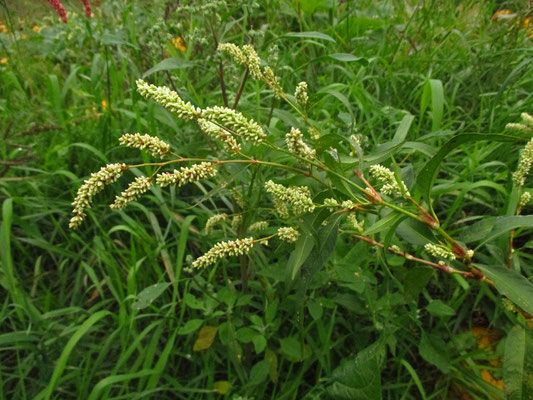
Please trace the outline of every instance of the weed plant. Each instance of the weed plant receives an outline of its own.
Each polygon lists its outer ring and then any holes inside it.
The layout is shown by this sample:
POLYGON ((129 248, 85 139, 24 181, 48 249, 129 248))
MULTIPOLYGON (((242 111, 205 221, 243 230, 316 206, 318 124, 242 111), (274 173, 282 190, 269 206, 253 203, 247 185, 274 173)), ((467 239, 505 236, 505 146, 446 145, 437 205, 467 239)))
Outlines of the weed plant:
POLYGON ((255 3, 214 1, 180 2, 92 2, 92 18, 86 18, 81 2, 64 2, 68 23, 63 23, 46 2, 28 12, 25 4, 3 0, 0 33, 0 97, 2 226, 1 230, 0 399, 130 398, 333 399, 531 398, 533 394, 532 331, 533 300, 530 201, 533 120, 530 10, 526 1, 356 1, 342 2, 267 0, 255 3))

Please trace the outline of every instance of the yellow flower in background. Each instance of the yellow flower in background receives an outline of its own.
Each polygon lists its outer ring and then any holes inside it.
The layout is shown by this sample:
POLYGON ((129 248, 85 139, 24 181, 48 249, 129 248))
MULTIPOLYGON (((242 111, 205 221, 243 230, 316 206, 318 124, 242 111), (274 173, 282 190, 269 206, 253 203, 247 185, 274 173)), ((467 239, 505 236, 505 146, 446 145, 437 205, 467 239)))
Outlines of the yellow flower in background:
POLYGON ((177 49, 181 51, 186 51, 187 49, 187 48, 184 41, 181 37, 175 37, 177 38, 172 38, 171 41, 172 45, 177 49))
POLYGON ((0 24, 0 32, 5 33, 9 32, 8 31, 6 25, 2 24, 0 24))
POLYGON ((106 100, 102 100, 101 102, 103 110, 105 111, 108 107, 108 104, 106 100))
POLYGON ((6 57, 4 57, 0 59, 0 64, 8 64, 8 58, 6 57))
POLYGON ((21 37, 22 41, 23 40, 27 39, 27 35, 26 34, 22 34, 21 37))
POLYGON ((512 22, 517 26, 524 30, 530 38, 533 38, 533 25, 530 17, 527 17, 520 22, 520 18, 517 18, 518 14, 511 11, 511 10, 506 9, 500 10, 495 13, 494 14, 491 19, 493 21, 502 21, 506 20, 512 22))
POLYGON ((528 17, 524 19, 522 23, 522 28, 527 32, 529 37, 532 38, 533 38, 533 28, 530 17, 528 17))
POLYGON ((497 20, 510 19, 515 17, 517 15, 513 13, 512 12, 512 11, 508 9, 498 10, 491 18, 493 21, 497 20))
POLYGON ((35 32, 40 32, 41 28, 39 26, 35 25, 36 26, 33 26, 32 30, 35 32))

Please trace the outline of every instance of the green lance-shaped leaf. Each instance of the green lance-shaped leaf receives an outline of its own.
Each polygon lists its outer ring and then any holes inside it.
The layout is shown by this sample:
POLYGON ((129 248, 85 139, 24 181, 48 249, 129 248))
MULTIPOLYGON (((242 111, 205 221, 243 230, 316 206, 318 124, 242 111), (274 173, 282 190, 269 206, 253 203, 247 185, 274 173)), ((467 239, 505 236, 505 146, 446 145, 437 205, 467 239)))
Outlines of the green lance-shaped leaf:
POLYGON ((486 276, 494 282, 496 288, 499 292, 507 297, 526 312, 533 315, 533 284, 522 275, 515 271, 502 266, 492 266, 479 264, 475 264, 475 267, 482 271, 486 276))
POLYGON ((512 142, 525 141, 525 138, 510 135, 494 134, 481 134, 469 133, 455 136, 443 145, 436 155, 432 159, 427 162, 417 176, 416 186, 421 192, 424 198, 431 208, 431 190, 442 162, 449 153, 461 145, 466 143, 487 140, 494 142, 512 142))

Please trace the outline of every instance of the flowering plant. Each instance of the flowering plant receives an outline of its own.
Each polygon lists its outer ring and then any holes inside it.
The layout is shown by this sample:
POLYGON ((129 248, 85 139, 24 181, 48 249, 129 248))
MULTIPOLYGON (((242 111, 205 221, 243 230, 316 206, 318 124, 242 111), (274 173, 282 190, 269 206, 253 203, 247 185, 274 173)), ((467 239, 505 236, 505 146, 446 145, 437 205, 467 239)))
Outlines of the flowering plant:
MULTIPOLYGON (((262 61, 252 46, 221 43, 217 50, 230 54, 237 63, 245 67, 250 77, 267 85, 272 91, 275 98, 282 99, 295 111, 310 137, 305 139, 300 127, 290 127, 282 145, 276 137, 270 137, 261 125, 235 109, 221 106, 201 108, 183 100, 177 92, 165 87, 159 87, 137 80, 137 90, 144 97, 155 101, 182 119, 195 122, 205 137, 217 143, 216 157, 199 158, 194 155, 182 156, 170 150, 171 146, 158 138, 145 134, 124 134, 119 141, 121 145, 147 151, 151 156, 165 159, 160 162, 149 162, 136 165, 110 164, 91 176, 78 190, 70 226, 76 230, 85 218, 93 196, 107 185, 116 181, 127 169, 155 166, 157 170, 149 176, 138 176, 115 200, 111 208, 121 210, 155 185, 177 187, 222 175, 223 186, 234 198, 233 204, 227 212, 214 214, 206 223, 205 230, 208 235, 219 225, 231 222, 233 240, 219 242, 190 264, 195 269, 208 267, 227 257, 240 256, 242 266, 240 280, 245 291, 251 271, 246 256, 257 243, 268 245, 272 238, 295 244, 297 257, 289 266, 293 279, 311 253, 310 237, 324 231, 335 240, 339 233, 384 249, 394 254, 444 272, 484 282, 501 290, 498 280, 501 272, 474 262, 475 252, 465 243, 455 239, 443 228, 427 197, 423 203, 410 193, 419 187, 409 187, 404 180, 405 173, 390 152, 378 159, 391 159, 392 169, 377 163, 368 165, 358 136, 332 138, 321 133, 309 115, 308 83, 299 82, 292 96, 286 93, 272 68, 262 61), (266 194, 259 203, 248 204, 243 186, 234 186, 221 171, 230 164, 242 164, 268 175, 273 168, 279 170, 275 179, 265 179, 263 187, 266 194), (427 241, 423 247, 426 256, 417 257, 403 250, 407 243, 390 244, 377 241, 375 235, 389 226, 393 227, 387 239, 406 218, 431 230, 422 234, 427 241), (280 184, 280 173, 284 173, 283 181, 294 180, 302 183, 296 185, 280 184), (172 171, 165 170, 170 166, 188 164, 172 171), (268 234, 259 234, 268 229, 272 231, 268 234), (274 161, 281 156, 286 157, 281 161, 274 161), (282 226, 266 228, 274 224, 282 226)), ((533 138, 522 153, 517 171, 512 175, 515 186, 521 191, 533 161, 533 138)), ((533 130, 533 117, 523 113, 523 124, 509 124, 509 129, 530 135, 533 130)), ((532 312, 533 303, 521 301, 521 295, 504 291, 505 295, 522 307, 524 315, 532 312)), ((421 173, 417 182, 427 186, 427 173, 436 174, 431 160, 421 173)), ((516 210, 518 215, 530 200, 530 193, 526 191, 521 194, 516 210)), ((521 136, 503 135, 496 140, 525 140, 521 136)), ((509 248, 509 264, 514 253, 512 233, 509 248)), ((404 119, 406 128, 412 118, 408 115, 404 119)))

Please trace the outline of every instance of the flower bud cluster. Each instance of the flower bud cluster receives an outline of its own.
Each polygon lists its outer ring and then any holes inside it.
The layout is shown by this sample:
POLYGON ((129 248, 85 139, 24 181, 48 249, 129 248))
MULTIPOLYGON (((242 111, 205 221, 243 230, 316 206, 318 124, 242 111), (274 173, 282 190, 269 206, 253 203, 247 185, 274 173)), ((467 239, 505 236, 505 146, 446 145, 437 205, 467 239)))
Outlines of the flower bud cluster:
POLYGON ((215 263, 218 259, 230 256, 248 254, 254 243, 253 238, 249 238, 239 239, 232 241, 220 242, 216 244, 205 254, 195 260, 191 265, 195 268, 199 268, 206 267, 215 263))
POLYGON ((233 230, 237 231, 239 228, 243 220, 243 216, 241 215, 236 215, 232 218, 232 222, 231 225, 233 230))
POLYGON ((227 220, 229 216, 225 213, 221 213, 213 216, 208 219, 205 226, 205 230, 208 235, 212 233, 213 227, 220 223, 225 221, 227 220))
POLYGON ((527 113, 523 113, 521 114, 522 122, 524 123, 510 123, 506 125, 506 129, 509 129, 517 131, 520 133, 529 134, 533 134, 533 116, 527 113))
POLYGON ((503 306, 510 312, 517 314, 521 312, 520 311, 518 308, 512 301, 505 297, 502 297, 501 301, 502 301, 503 306))
POLYGON ((285 241, 289 243, 293 243, 297 241, 300 234, 295 228, 289 227, 280 227, 277 232, 278 236, 280 240, 285 241))
POLYGON ((316 151, 308 146, 303 140, 303 136, 300 130, 293 127, 290 132, 286 134, 285 138, 289 151, 294 154, 301 157, 309 159, 313 159, 316 155, 316 151))
POLYGON ((355 135, 351 135, 350 138, 355 144, 355 147, 351 142, 350 144, 353 151, 350 151, 349 155, 352 157, 356 157, 357 155, 357 151, 362 151, 362 147, 360 139, 355 135), (356 146, 360 146, 358 150, 356 146))
POLYGON ((203 118, 199 118, 198 123, 203 132, 209 136, 215 139, 222 141, 225 149, 232 152, 236 153, 240 152, 241 148, 235 138, 228 132, 219 126, 214 123, 207 120, 203 118))
POLYGON ((436 245, 431 243, 427 243, 424 247, 427 252, 433 256, 451 260, 455 260, 456 256, 449 250, 441 246, 436 245))
POLYGON ((279 80, 275 75, 271 68, 267 65, 261 72, 260 63, 261 65, 261 60, 254 48, 250 45, 245 45, 240 48, 236 45, 231 43, 220 43, 218 46, 218 51, 223 51, 229 53, 237 63, 246 67, 247 67, 252 77, 257 80, 262 81, 272 88, 276 97, 280 98, 284 95, 279 80))
POLYGON ((283 97, 283 89, 282 89, 279 77, 276 76, 273 71, 268 65, 264 69, 264 80, 267 85, 271 87, 271 88, 274 92, 275 97, 279 99, 283 97))
POLYGON ((201 162, 203 163, 193 165, 189 167, 183 167, 178 170, 174 170, 172 173, 168 172, 161 173, 156 176, 156 180, 157 184, 163 187, 171 185, 174 186, 181 186, 188 183, 197 181, 215 176, 218 171, 212 163, 206 162, 201 162))
POLYGON ((120 210, 124 209, 129 203, 137 199, 150 188, 151 184, 151 179, 145 176, 141 176, 136 178, 128 187, 125 191, 124 191, 118 196, 116 196, 114 203, 110 205, 110 208, 120 210))
POLYGON ((136 81, 138 92, 144 97, 148 99, 152 99, 162 105, 170 111, 177 114, 181 118, 188 120, 200 117, 202 112, 200 108, 196 107, 189 102, 184 102, 178 94, 167 87, 158 87, 148 83, 140 79, 136 81))
POLYGON ((259 144, 265 140, 266 135, 260 125, 254 121, 248 119, 238 112, 229 108, 218 106, 206 108, 203 113, 203 117, 207 120, 213 121, 217 121, 231 130, 244 140, 252 141, 252 143, 259 144))
MULTIPOLYGON (((246 67, 248 67, 248 61, 247 57, 241 49, 236 45, 232 43, 220 43, 218 46, 217 50, 220 52, 226 52, 232 56, 237 63, 246 67)), ((253 77, 256 79, 258 78, 253 77)))
POLYGON ((335 211, 335 208, 339 207, 340 205, 338 201, 336 199, 332 198, 326 198, 324 201, 324 206, 328 207, 330 211, 335 211))
POLYGON ((248 203, 247 202, 243 195, 239 191, 235 190, 233 190, 232 193, 234 199, 238 206, 243 209, 246 208, 248 203))
POLYGON ((308 212, 314 212, 315 206, 311 198, 311 194, 309 188, 304 186, 300 187, 286 187, 280 184, 277 184, 270 180, 265 183, 265 188, 267 192, 273 195, 274 199, 274 203, 277 211, 282 217, 286 218, 288 214, 287 204, 291 206, 294 214, 298 216, 308 212))
POLYGON ((259 232, 264 230, 268 228, 269 224, 269 222, 267 221, 258 221, 250 225, 249 230, 251 232, 259 232))
POLYGON ((257 80, 263 80, 263 75, 260 68, 261 60, 254 48, 250 45, 245 45, 241 48, 243 53, 246 58, 246 65, 252 77, 257 80))
POLYGON ((358 207, 357 203, 356 203, 351 200, 346 200, 341 203, 341 206, 346 209, 353 209, 358 207))
POLYGON ((137 148, 141 150, 145 149, 153 156, 158 156, 162 158, 170 151, 170 146, 165 142, 159 139, 160 138, 153 137, 147 134, 143 135, 136 133, 134 134, 126 134, 122 135, 119 139, 119 143, 124 146, 130 147, 137 148))
POLYGON ((393 172, 389 169, 381 165, 371 165, 370 170, 371 174, 381 183, 383 184, 381 191, 384 194, 388 195, 392 195, 396 197, 409 197, 410 194, 404 182, 401 182, 402 186, 401 189, 395 177, 393 172))
POLYGON ((223 52, 224 51, 230 54, 238 64, 242 65, 248 68, 249 72, 253 79, 258 80, 264 81, 265 79, 262 72, 260 68, 261 60, 254 48, 250 45, 245 45, 240 48, 236 45, 232 43, 219 43, 217 50, 223 52))
POLYGON ((101 168, 98 172, 92 173, 90 178, 84 181, 84 184, 78 189, 77 194, 72 204, 74 208, 72 212, 75 214, 70 221, 69 227, 76 230, 86 217, 84 210, 91 207, 92 199, 94 195, 103 190, 104 186, 116 181, 121 175, 126 166, 127 165, 117 163, 107 165, 101 168))
POLYGON ((519 164, 517 169, 513 175, 513 180, 516 185, 520 187, 524 185, 528 174, 531 168, 533 161, 533 139, 531 139, 526 145, 520 156, 519 164))
POLYGON ((390 250, 396 254, 401 255, 402 251, 398 245, 392 245, 391 247, 390 245, 390 250))
POLYGON ((526 206, 531 200, 531 193, 529 192, 524 192, 521 196, 519 202, 519 206, 522 207, 526 206))
POLYGON ((310 128, 309 129, 309 133, 312 139, 316 140, 320 139, 320 132, 317 128, 313 127, 312 127, 310 128))
POLYGON ((302 81, 296 87, 294 95, 298 103, 301 107, 305 109, 307 105, 308 101, 308 86, 306 82, 302 81))
POLYGON ((365 221, 364 220, 360 221, 358 221, 356 215, 352 214, 349 214, 348 217, 348 221, 350 224, 357 232, 362 233, 364 230, 364 225, 365 221))

